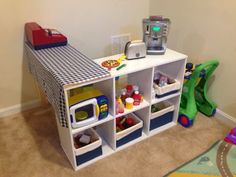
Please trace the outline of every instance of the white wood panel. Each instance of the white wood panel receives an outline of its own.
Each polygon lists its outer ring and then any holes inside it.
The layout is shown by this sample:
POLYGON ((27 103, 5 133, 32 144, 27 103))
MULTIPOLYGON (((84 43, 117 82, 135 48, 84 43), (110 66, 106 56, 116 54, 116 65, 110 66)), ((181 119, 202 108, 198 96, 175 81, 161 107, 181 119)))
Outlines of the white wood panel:
POLYGON ((98 89, 108 98, 108 102, 109 112, 112 116, 113 115, 115 114, 114 107, 114 96, 115 98, 114 93, 114 88, 115 90, 113 82, 114 82, 114 81, 113 77, 112 79, 108 79, 100 82, 95 83, 94 86, 94 87, 98 89))

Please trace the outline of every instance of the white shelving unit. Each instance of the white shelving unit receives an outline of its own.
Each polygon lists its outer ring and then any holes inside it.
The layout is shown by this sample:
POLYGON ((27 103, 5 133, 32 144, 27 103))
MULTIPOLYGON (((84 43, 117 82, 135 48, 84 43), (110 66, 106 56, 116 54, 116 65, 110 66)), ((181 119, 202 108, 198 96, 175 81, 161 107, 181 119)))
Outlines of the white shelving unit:
MULTIPOLYGON (((123 61, 127 66, 118 71, 115 69, 110 70, 111 77, 78 85, 74 85, 71 87, 65 87, 64 90, 69 128, 64 128, 60 126, 59 122, 57 122, 61 145, 69 160, 75 170, 78 170, 120 150, 121 150, 138 142, 172 127, 177 124, 179 106, 181 91, 182 88, 176 93, 160 98, 152 99, 151 91, 153 86, 153 82, 154 72, 159 71, 168 75, 177 80, 182 84, 184 76, 184 72, 187 56, 169 49, 167 49, 165 55, 157 55, 147 56, 146 58, 134 60, 127 60, 123 61), (75 129, 71 127, 68 102, 68 98, 71 89, 80 87, 91 84, 92 84, 106 95, 109 101, 109 114, 107 118, 98 121, 86 126, 75 129), (78 166, 76 162, 76 156, 74 150, 74 144, 73 135, 90 128, 94 128, 102 139, 102 155, 101 155, 78 166), (119 76, 126 77, 126 82, 130 84, 134 84, 139 86, 139 89, 142 93, 144 97, 144 101, 139 105, 130 110, 127 110, 122 114, 115 115, 115 105, 116 91, 117 87, 115 78, 119 76), (115 120, 116 118, 131 113, 133 113, 143 121, 143 127, 141 136, 121 146, 117 147, 116 142, 116 126, 115 120), (155 129, 150 130, 151 105, 162 102, 167 101, 171 102, 174 106, 172 121, 165 124, 155 129)), ((103 61, 110 59, 117 59, 120 55, 113 56, 97 59, 94 61, 100 65, 103 61)))

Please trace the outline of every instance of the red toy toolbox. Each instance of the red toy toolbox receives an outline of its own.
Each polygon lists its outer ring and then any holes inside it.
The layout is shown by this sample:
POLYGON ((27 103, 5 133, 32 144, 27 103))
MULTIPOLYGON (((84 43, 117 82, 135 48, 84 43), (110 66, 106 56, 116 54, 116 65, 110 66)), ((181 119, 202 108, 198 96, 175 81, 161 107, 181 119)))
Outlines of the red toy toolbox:
POLYGON ((34 22, 30 22, 25 24, 25 32, 27 41, 33 46, 35 50, 43 49, 48 48, 59 46, 62 46, 67 44, 67 38, 63 35, 57 31, 53 29, 43 29, 41 26, 34 22))

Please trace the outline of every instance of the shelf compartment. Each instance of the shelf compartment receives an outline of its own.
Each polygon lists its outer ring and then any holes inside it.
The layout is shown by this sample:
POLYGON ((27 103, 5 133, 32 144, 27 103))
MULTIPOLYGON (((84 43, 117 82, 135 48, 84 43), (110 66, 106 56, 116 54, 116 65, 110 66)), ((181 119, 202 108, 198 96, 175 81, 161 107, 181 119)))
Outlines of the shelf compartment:
POLYGON ((154 77, 153 87, 155 92, 155 96, 158 98, 162 98, 169 95, 176 93, 181 89, 181 83, 177 80, 172 78, 166 74, 165 74, 161 72, 156 72, 154 77), (161 76, 167 77, 166 78, 166 80, 164 82, 168 85, 160 86, 159 86, 161 78, 161 76), (155 79, 155 77, 158 77, 158 79, 155 79))
POLYGON ((128 115, 131 116, 134 120, 136 124, 128 128, 117 133, 116 134, 116 146, 117 148, 130 142, 142 136, 142 132, 143 124, 142 120, 138 118, 135 114, 132 113, 128 115))
POLYGON ((90 124, 79 128, 73 129, 72 130, 72 134, 75 134, 79 132, 83 131, 92 127, 97 126, 101 124, 105 123, 112 120, 113 119, 114 119, 112 115, 108 114, 108 116, 107 117, 102 119, 90 124))
POLYGON ((161 102, 163 103, 158 103, 151 106, 155 106, 160 110, 154 113, 151 113, 150 122, 150 126, 149 130, 151 131, 155 129, 163 126, 173 121, 175 106, 171 104, 168 102, 161 102))
POLYGON ((74 151, 76 156, 76 165, 78 166, 83 164, 89 161, 102 155, 102 140, 100 136, 98 135, 94 129, 91 128, 84 131, 78 133, 73 136, 74 140, 74 151), (92 143, 89 144, 82 147, 78 147, 78 148, 75 147, 76 145, 75 138, 80 135, 84 134, 84 133, 91 136, 92 139, 94 139, 92 143))
POLYGON ((116 117, 120 117, 128 114, 136 111, 144 108, 149 106, 149 103, 144 99, 140 104, 140 105, 135 106, 134 105, 132 109, 128 109, 124 108, 124 113, 120 113, 115 116, 116 117))

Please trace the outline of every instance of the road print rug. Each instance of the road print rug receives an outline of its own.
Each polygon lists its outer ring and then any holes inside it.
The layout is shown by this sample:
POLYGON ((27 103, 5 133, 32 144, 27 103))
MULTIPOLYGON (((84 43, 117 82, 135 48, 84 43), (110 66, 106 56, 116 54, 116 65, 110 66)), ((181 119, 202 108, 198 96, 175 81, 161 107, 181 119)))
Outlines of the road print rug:
POLYGON ((194 159, 171 172, 164 177, 236 177, 236 145, 234 145, 227 143, 223 141, 218 141, 210 148, 205 152, 194 159))

